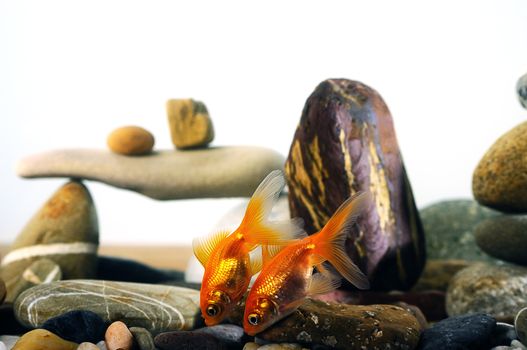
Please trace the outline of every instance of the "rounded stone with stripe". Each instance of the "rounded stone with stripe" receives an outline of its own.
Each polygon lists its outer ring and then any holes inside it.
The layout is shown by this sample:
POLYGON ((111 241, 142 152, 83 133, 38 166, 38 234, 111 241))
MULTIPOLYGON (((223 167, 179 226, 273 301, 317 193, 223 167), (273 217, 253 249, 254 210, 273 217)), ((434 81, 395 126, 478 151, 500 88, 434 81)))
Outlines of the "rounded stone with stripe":
POLYGON ((189 330, 193 328, 196 321, 201 317, 199 313, 199 291, 182 287, 98 280, 68 280, 42 284, 25 291, 15 301, 14 310, 17 320, 23 325, 30 328, 39 328, 49 319, 74 310, 89 310, 98 315, 107 323, 122 321, 129 327, 143 327, 154 335, 163 332, 177 330, 189 330))
POLYGON ((359 217, 355 226, 350 229, 350 238, 347 243, 348 254, 369 277, 372 288, 376 290, 408 289, 415 283, 423 268, 425 261, 424 233, 397 142, 392 118, 386 104, 376 91, 362 83, 345 79, 329 79, 321 83, 307 100, 291 146, 285 168, 289 191, 289 204, 292 216, 304 219, 306 231, 310 234, 320 230, 338 207, 349 197, 360 190, 370 193, 372 201, 359 217))
POLYGON ((7 289, 7 301, 13 301, 16 296, 14 292, 15 285, 29 266, 36 261, 45 258, 52 260, 59 266, 64 279, 84 278, 92 278, 96 276, 98 243, 99 239, 98 222, 95 206, 88 190, 80 181, 70 181, 58 189, 26 225, 16 239, 3 259, 0 266, 0 277, 5 281, 7 289))

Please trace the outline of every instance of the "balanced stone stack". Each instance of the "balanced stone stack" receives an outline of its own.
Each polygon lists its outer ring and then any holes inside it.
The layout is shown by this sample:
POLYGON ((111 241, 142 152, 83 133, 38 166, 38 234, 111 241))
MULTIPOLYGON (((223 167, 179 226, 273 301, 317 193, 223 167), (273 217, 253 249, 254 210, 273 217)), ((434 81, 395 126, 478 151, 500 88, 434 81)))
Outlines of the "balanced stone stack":
MULTIPOLYGON (((449 315, 458 315, 479 312, 483 312, 493 316, 497 320, 511 324, 521 309, 527 307, 527 207, 527 163, 524 158, 527 153, 527 122, 523 122, 500 137, 483 156, 473 173, 472 186, 474 197, 483 206, 494 209, 492 214, 480 222, 473 230, 473 236, 476 243, 482 251, 492 258, 483 263, 479 263, 468 267, 457 273, 450 282, 447 293, 446 306, 449 315)), ((527 74, 518 80, 517 89, 520 102, 524 107, 527 95, 527 74)), ((520 339, 526 346, 525 339, 520 339)))

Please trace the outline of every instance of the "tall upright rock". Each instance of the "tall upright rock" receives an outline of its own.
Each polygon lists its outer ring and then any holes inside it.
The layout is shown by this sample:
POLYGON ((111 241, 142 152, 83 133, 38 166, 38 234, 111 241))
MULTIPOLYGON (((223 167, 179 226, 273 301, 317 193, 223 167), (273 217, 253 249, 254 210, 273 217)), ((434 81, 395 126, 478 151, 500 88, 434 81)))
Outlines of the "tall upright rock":
POLYGON ((351 230, 347 245, 348 254, 368 276, 374 290, 409 289, 420 275, 426 259, 423 230, 397 142, 391 115, 381 96, 373 89, 359 82, 342 79, 330 79, 321 83, 307 100, 300 122, 295 134, 286 164, 286 173, 289 190, 289 203, 292 217, 301 217, 305 222, 305 229, 310 234, 320 230, 342 202, 357 191, 370 192, 372 200, 351 230))

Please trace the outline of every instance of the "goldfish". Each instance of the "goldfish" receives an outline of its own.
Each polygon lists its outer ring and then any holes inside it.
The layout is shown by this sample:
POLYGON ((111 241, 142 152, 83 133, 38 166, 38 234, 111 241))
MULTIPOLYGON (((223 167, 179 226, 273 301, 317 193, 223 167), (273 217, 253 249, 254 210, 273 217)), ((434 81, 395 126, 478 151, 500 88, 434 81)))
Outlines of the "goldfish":
POLYGON ((233 308, 241 299, 246 292, 252 276, 260 270, 262 265, 261 257, 250 256, 250 252, 260 245, 280 246, 289 243, 303 232, 297 223, 293 219, 274 223, 268 220, 271 210, 286 183, 281 172, 277 170, 270 173, 260 184, 249 201, 245 214, 238 228, 232 232, 220 231, 208 237, 193 239, 193 252, 205 269, 200 292, 200 307, 205 323, 209 326, 218 324, 228 316, 233 308))
POLYGON ((274 323, 290 314, 304 302, 306 297, 327 293, 337 288, 340 284, 341 279, 334 272, 323 265, 328 262, 346 279, 360 289, 369 289, 369 282, 367 278, 346 254, 344 244, 350 228, 367 201, 368 196, 362 192, 347 199, 337 210, 322 229, 318 232, 292 243, 281 250, 267 263, 263 267, 259 275, 254 282, 246 300, 243 324, 245 332, 250 335, 254 335, 264 330, 274 323), (312 273, 315 266, 321 273, 312 273))

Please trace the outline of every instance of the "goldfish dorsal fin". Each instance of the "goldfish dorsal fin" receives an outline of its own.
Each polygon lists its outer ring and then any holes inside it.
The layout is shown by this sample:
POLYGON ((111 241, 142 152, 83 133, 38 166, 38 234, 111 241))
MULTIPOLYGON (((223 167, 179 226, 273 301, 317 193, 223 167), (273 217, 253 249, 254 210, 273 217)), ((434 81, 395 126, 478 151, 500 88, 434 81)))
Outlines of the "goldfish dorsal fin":
POLYGON ((205 267, 208 260, 211 254, 221 241, 222 241, 231 233, 225 230, 221 230, 208 236, 194 238, 192 244, 194 253, 196 257, 204 267, 205 267))
POLYGON ((323 294, 330 292, 338 288, 341 283, 341 279, 335 275, 329 274, 316 273, 311 276, 310 281, 308 287, 307 296, 313 296, 323 294))
POLYGON ((285 185, 285 181, 281 171, 275 170, 270 173, 260 184, 249 201, 244 217, 238 230, 243 233, 246 241, 252 244, 281 245, 287 244, 299 236, 303 231, 299 224, 300 220, 289 220, 274 222, 268 221, 272 208, 285 185))
POLYGON ((349 230, 360 212, 365 206, 369 199, 369 196, 363 193, 358 193, 345 201, 329 220, 319 233, 310 236, 315 244, 315 254, 325 258, 346 279, 360 289, 365 289, 369 288, 369 282, 367 278, 348 256, 344 246, 349 230))

